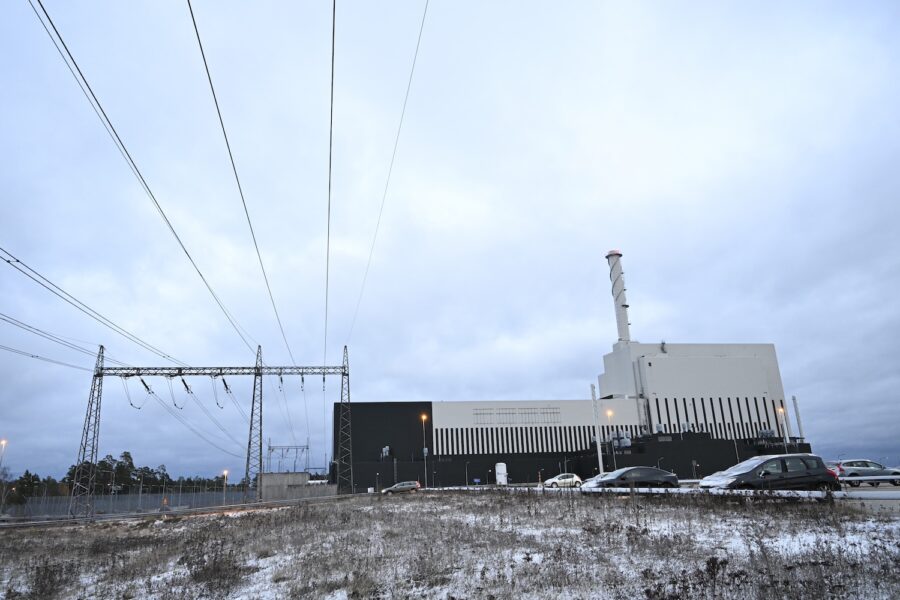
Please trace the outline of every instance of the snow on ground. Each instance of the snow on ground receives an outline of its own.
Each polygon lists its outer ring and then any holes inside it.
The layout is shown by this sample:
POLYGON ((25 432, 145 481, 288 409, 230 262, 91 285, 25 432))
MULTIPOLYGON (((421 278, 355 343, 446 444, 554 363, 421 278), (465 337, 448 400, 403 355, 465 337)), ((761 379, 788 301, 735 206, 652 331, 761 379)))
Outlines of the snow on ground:
POLYGON ((0 530, 0 595, 6 598, 442 598, 721 598, 900 597, 900 519, 869 514, 842 505, 811 502, 747 504, 725 498, 585 496, 575 493, 557 494, 453 491, 390 497, 364 496, 338 502, 200 516, 26 530, 0 530))

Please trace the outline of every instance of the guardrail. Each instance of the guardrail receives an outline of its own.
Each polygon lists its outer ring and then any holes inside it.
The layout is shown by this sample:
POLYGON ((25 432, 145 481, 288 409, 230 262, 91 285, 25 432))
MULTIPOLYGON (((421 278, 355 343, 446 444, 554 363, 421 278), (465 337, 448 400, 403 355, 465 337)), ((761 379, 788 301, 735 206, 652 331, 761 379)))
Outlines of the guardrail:
MULTIPOLYGON (((812 499, 823 499, 830 496, 835 499, 885 500, 900 500, 900 491, 868 492, 855 492, 839 491, 829 492, 798 490, 749 490, 710 488, 706 489, 698 488, 634 488, 634 493, 649 495, 660 495, 673 494, 748 497, 767 497, 791 499, 807 498, 812 499)), ((581 493, 599 493, 628 494, 632 493, 632 488, 581 488, 581 493)))
POLYGON ((889 476, 845 476, 839 477, 839 480, 846 483, 855 482, 883 481, 888 482, 896 482, 900 483, 900 475, 891 475, 889 476))
POLYGON ((674 488, 646 488, 638 487, 596 488, 574 487, 566 488, 499 486, 456 486, 441 488, 430 488, 425 492, 464 491, 486 493, 503 489, 512 493, 572 493, 621 495, 633 493, 643 495, 694 495, 797 499, 825 499, 830 495, 833 499, 852 500, 893 500, 900 501, 900 491, 868 491, 864 492, 842 491, 825 492, 801 490, 752 490, 686 487, 674 488))

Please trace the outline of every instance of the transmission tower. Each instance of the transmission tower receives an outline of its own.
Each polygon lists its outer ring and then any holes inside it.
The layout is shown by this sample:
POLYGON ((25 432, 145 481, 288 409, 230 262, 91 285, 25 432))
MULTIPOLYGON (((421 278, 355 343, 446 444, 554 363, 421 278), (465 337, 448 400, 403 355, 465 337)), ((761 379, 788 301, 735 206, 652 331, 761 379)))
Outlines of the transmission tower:
POLYGON ((261 500, 261 482, 260 477, 263 470, 262 433, 262 367, 261 346, 258 346, 256 365, 254 372, 254 380, 253 397, 250 418, 250 425, 245 475, 245 488, 244 501, 248 499, 249 489, 255 489, 255 500, 261 500))
POLYGON ((98 352, 84 424, 82 436, 72 483, 72 492, 70 500, 69 513, 72 517, 94 518, 94 492, 96 475, 103 378, 104 347, 101 345, 98 352))
POLYGON ((343 361, 341 380, 341 399, 339 411, 338 447, 337 470, 338 493, 354 493, 354 484, 352 466, 352 447, 350 401, 349 363, 347 346, 344 346, 343 361))
POLYGON ((250 488, 254 490, 254 499, 261 500, 260 475, 263 471, 262 396, 263 375, 293 376, 342 375, 338 464, 339 481, 343 483, 338 490, 343 493, 353 492, 352 457, 350 438, 350 427, 349 360, 345 346, 343 366, 262 366, 261 347, 258 346, 256 366, 208 367, 171 366, 167 367, 104 367, 104 347, 100 346, 94 371, 82 437, 72 485, 69 511, 72 516, 94 517, 94 491, 96 480, 102 386, 104 377, 178 377, 197 376, 214 377, 254 375, 254 388, 251 412, 245 476, 245 501, 249 497, 250 488))

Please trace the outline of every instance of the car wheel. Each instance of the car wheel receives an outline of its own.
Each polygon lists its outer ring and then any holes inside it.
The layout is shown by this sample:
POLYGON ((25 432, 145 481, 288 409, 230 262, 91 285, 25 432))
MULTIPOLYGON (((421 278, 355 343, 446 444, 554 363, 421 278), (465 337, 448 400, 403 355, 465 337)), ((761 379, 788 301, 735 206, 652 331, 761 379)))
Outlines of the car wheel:
POLYGON ((414 488, 409 491, 412 493, 416 493, 418 490, 414 488))
POLYGON ((874 487, 878 487, 880 484, 881 483, 876 481, 874 482, 868 482, 870 486, 874 487))
POLYGON ((815 485, 813 489, 820 492, 827 493, 832 490, 832 486, 827 483, 822 482, 816 485, 815 485))
POLYGON ((387 490, 389 491, 384 492, 389 496, 393 495, 394 492, 391 490, 387 490))
MULTIPOLYGON (((861 482, 855 481, 850 481, 848 482, 851 487, 859 487, 861 484, 861 482)), ((856 474, 852 474, 847 477, 858 477, 860 476, 856 474)))
POLYGON ((575 485, 575 487, 580 488, 582 486, 582 482, 576 482, 575 485))
POLYGON ((890 482, 893 486, 900 486, 900 479, 895 479, 890 482))
POLYGON ((550 485, 551 488, 558 488, 558 484, 556 482, 552 482, 550 485))

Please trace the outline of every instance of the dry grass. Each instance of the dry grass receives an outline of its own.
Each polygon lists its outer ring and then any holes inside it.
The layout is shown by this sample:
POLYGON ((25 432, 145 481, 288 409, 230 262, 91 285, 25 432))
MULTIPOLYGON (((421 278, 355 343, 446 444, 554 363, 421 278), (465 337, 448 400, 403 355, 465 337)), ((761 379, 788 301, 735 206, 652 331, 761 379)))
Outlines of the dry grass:
POLYGON ((700 598, 900 598, 900 523, 849 510, 841 505, 764 503, 750 506, 694 496, 630 498, 499 492, 475 494, 443 492, 388 498, 365 496, 338 503, 308 505, 225 516, 0 532, 0 592, 7 598, 223 598, 231 596, 293 598, 327 597, 372 598, 554 598, 639 597, 651 599, 700 598))

